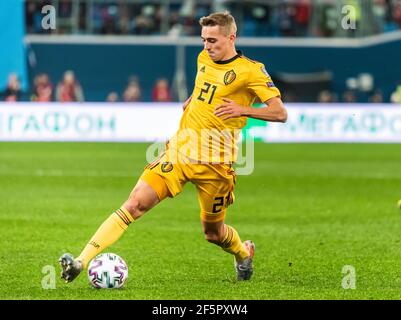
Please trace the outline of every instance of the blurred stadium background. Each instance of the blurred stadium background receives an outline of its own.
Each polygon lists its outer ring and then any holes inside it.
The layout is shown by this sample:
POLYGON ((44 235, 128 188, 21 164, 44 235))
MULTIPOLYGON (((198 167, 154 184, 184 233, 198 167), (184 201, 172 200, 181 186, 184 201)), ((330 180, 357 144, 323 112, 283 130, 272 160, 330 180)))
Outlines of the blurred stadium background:
POLYGON ((238 45, 247 55, 263 62, 282 89, 286 102, 399 102, 399 92, 401 63, 398 57, 401 47, 401 2, 397 0, 349 0, 335 1, 329 0, 277 1, 273 0, 255 1, 230 1, 226 0, 204 1, 185 0, 145 1, 58 0, 50 1, 28 0, 15 0, 2 2, 2 44, 8 43, 7 51, 2 50, 0 70, 0 91, 4 91, 14 80, 10 79, 10 74, 15 74, 20 84, 20 89, 17 95, 18 100, 29 101, 37 99, 37 89, 41 90, 49 80, 50 101, 64 99, 57 94, 57 87, 68 70, 73 71, 82 89, 82 94, 77 94, 76 100, 95 101, 183 101, 191 89, 196 70, 196 55, 201 47, 198 20, 209 12, 228 9, 237 18, 239 39, 238 45), (41 9, 50 4, 56 9, 56 29, 43 29, 42 22, 48 12, 41 9), (350 23, 355 23, 356 28, 345 28, 341 26, 344 19, 350 23), (354 8, 352 12, 347 12, 347 6, 354 8), (170 92, 163 93, 167 85, 170 92))
MULTIPOLYGON (((263 62, 279 88, 286 103, 307 103, 315 108, 311 112, 314 118, 320 114, 317 103, 328 113, 317 122, 327 123, 322 130, 306 140, 320 140, 321 135, 331 136, 331 140, 366 140, 365 130, 373 132, 372 139, 377 138, 376 131, 388 132, 378 137, 386 141, 399 141, 400 125, 395 106, 401 104, 401 61, 398 56, 401 51, 401 0, 359 0, 235 1, 193 1, 144 1, 58 0, 50 1, 28 0, 2 1, 0 37, 2 48, 0 55, 0 99, 7 101, 34 102, 92 102, 123 103, 135 103, 149 110, 147 103, 173 103, 185 101, 191 92, 196 70, 196 58, 201 46, 198 19, 210 11, 229 10, 238 18, 238 48, 251 58, 263 62), (336 110, 325 108, 335 104, 344 114, 343 124, 349 114, 355 114, 353 107, 369 108, 375 104, 388 110, 368 114, 360 120, 361 131, 333 136, 331 130, 340 130, 341 123, 328 117, 338 114, 336 110)), ((73 139, 64 135, 62 123, 78 121, 87 135, 97 119, 69 120, 58 115, 49 117, 60 138, 73 139)), ((28 140, 54 139, 29 129, 27 134, 17 134, 18 126, 17 121, 13 132, 6 130, 2 138, 28 140)), ((106 133, 101 138, 105 140, 143 140, 143 135, 117 135, 108 137, 106 133)), ((302 117, 306 108, 301 108, 297 117, 290 118, 301 130, 304 122, 302 117)), ((148 139, 168 137, 176 122, 172 121, 164 135, 154 132, 148 139)), ((103 120, 115 130, 114 115, 109 115, 103 120)), ((258 127, 259 139, 269 139, 258 127)), ((87 139, 77 132, 73 140, 87 139)), ((270 132, 270 140, 282 138, 270 132)), ((97 140, 96 132, 88 140, 97 140)), ((302 140, 302 136, 296 135, 296 140, 302 140)), ((258 122, 250 121, 251 126, 258 122)), ((180 116, 177 112, 173 119, 180 116)), ((136 112, 134 107, 129 112, 136 112)))
POLYGON ((263 1, 195 0, 8 0, 0 2, 0 210, 1 227, 0 255, 7 258, 0 269, 0 297, 15 299, 55 298, 262 299, 314 298, 365 299, 400 298, 399 219, 394 215, 395 203, 401 196, 401 0, 267 0, 263 1), (196 57, 202 48, 198 19, 208 13, 227 9, 236 17, 238 26, 237 48, 253 59, 263 62, 281 92, 289 114, 288 123, 276 125, 249 119, 245 134, 251 133, 256 139, 254 175, 241 177, 238 187, 238 205, 230 208, 229 222, 237 226, 241 234, 256 241, 259 249, 254 283, 238 286, 222 279, 221 271, 231 277, 232 261, 204 242, 199 225, 194 192, 181 194, 179 200, 163 203, 112 249, 124 257, 135 273, 126 291, 93 294, 83 278, 55 294, 43 289, 42 266, 55 266, 57 257, 65 251, 78 252, 100 222, 123 201, 145 165, 145 154, 149 142, 166 140, 176 129, 181 115, 181 104, 191 93, 196 72, 196 57), (346 290, 340 285, 343 265, 356 266, 359 291, 346 290), (203 274, 205 256, 210 263, 207 274, 203 274), (131 247, 135 243, 135 249, 148 254, 139 256, 131 247), (18 277, 10 279, 8 275, 17 271, 18 277), (179 251, 188 260, 183 265, 179 251), (30 261, 32 268, 25 268, 25 261, 30 261), (262 200, 269 199, 268 207, 262 200))

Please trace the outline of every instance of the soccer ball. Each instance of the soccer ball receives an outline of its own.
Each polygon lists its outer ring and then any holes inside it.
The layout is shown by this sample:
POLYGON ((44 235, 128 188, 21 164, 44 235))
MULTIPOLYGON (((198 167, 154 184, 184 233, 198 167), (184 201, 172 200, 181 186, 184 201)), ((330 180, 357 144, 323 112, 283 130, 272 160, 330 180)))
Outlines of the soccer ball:
POLYGON ((89 263, 88 268, 88 278, 91 285, 96 288, 121 288, 127 280, 128 276, 128 267, 125 261, 119 256, 113 253, 102 253, 97 256, 89 263))

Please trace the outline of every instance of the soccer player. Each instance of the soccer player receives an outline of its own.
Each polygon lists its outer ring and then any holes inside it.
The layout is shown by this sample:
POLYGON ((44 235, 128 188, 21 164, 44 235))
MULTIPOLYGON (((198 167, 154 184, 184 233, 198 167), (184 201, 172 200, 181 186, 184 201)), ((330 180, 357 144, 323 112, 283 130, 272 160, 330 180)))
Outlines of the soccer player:
POLYGON ((106 248, 116 242, 127 229, 130 224, 138 219, 166 197, 173 197, 180 193, 186 182, 191 182, 196 185, 200 207, 200 216, 206 240, 217 245, 234 256, 235 268, 238 280, 249 280, 253 272, 254 243, 249 240, 242 242, 236 230, 224 222, 227 207, 234 202, 235 173, 232 166, 236 158, 235 152, 231 152, 238 141, 238 131, 245 126, 248 117, 275 122, 286 122, 287 112, 282 102, 280 92, 275 86, 263 64, 249 59, 235 48, 236 33, 237 29, 234 18, 228 12, 211 14, 200 19, 201 35, 204 46, 198 57, 198 66, 194 90, 183 106, 184 111, 178 131, 166 145, 166 150, 154 162, 147 165, 127 201, 104 221, 77 258, 68 253, 61 256, 62 277, 67 282, 71 282, 88 265, 89 261, 106 248), (251 107, 256 98, 265 103, 265 107, 255 108, 251 107))

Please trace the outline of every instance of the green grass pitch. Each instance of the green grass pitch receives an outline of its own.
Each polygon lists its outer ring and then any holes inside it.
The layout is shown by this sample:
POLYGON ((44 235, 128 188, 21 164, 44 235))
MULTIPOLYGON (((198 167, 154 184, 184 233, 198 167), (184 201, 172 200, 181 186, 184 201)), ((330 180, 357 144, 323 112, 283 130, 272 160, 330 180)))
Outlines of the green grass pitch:
POLYGON ((399 299, 401 295, 401 210, 397 209, 397 202, 401 197, 401 144, 271 144, 255 143, 255 170, 251 176, 238 176, 235 193, 237 202, 229 208, 226 222, 238 230, 243 240, 252 239, 256 244, 253 280, 246 282, 235 282, 232 256, 204 240, 199 219, 199 210, 194 187, 190 183, 176 199, 167 199, 132 225, 120 240, 105 251, 120 254, 129 265, 129 278, 125 288, 118 290, 97 290, 90 287, 85 272, 71 284, 64 284, 59 277, 58 257, 66 251, 77 255, 98 227, 127 197, 145 165, 146 144, 78 143, 0 143, 0 299, 276 299, 399 299), (355 267, 355 289, 344 289, 349 272, 342 273, 344 266, 355 267), (56 271, 55 289, 42 289, 42 282, 50 278, 53 266, 56 271))

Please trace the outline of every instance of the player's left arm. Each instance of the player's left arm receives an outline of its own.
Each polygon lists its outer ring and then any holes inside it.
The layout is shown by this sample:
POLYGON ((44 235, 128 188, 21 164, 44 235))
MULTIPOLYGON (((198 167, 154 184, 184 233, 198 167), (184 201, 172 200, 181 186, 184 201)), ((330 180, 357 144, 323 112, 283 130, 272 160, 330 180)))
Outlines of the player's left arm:
POLYGON ((273 122, 286 122, 287 118, 287 112, 282 101, 280 97, 272 97, 264 102, 267 106, 259 108, 247 107, 241 106, 231 99, 223 98, 223 103, 216 107, 214 114, 219 117, 225 120, 232 118, 240 117, 244 116, 261 120, 273 122))

